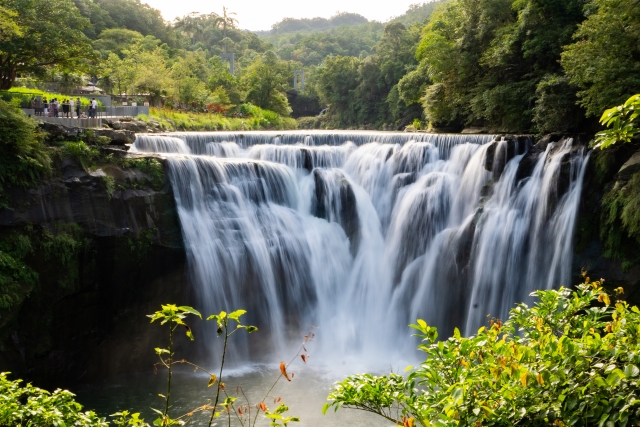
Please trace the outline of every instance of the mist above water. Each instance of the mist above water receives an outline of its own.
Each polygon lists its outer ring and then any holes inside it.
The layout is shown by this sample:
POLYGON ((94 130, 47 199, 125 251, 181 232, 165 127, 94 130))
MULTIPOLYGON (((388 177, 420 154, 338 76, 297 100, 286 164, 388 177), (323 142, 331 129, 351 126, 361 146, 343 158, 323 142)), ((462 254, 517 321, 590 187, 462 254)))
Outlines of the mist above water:
MULTIPOLYGON (((311 325, 317 327, 314 361, 323 366, 352 372, 360 370, 387 370, 418 358, 408 325, 420 317, 441 330, 440 336, 451 334, 455 326, 469 336, 485 323, 487 315, 504 318, 516 302, 529 302, 531 291, 570 285, 573 231, 587 156, 568 139, 548 145, 545 151, 531 150, 531 140, 494 141, 493 135, 444 135, 368 132, 249 132, 245 133, 177 133, 164 136, 139 134, 132 151, 167 153, 167 170, 177 203, 198 308, 207 314, 223 310, 246 309, 247 322, 261 327, 261 353, 283 357, 311 325)), ((260 359, 251 348, 249 338, 236 336, 232 352, 237 360, 260 359)))

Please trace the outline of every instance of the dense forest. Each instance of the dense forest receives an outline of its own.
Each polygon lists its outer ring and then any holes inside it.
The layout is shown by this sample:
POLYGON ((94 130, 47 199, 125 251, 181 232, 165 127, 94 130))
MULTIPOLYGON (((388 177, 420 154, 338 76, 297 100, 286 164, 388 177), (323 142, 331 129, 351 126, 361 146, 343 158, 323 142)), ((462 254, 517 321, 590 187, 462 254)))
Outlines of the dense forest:
POLYGON ((94 78, 105 91, 116 94, 145 94, 157 105, 186 109, 214 109, 218 112, 230 111, 247 102, 282 115, 313 116, 329 106, 322 118, 301 120, 302 127, 401 129, 407 126, 456 130, 471 126, 492 131, 542 133, 592 129, 598 115, 606 108, 623 102, 630 94, 640 91, 640 7, 635 0, 447 0, 418 4, 383 25, 352 13, 340 13, 330 18, 299 19, 285 18, 266 32, 253 33, 242 30, 232 11, 225 8, 218 14, 190 14, 166 23, 158 11, 136 0, 9 0, 2 5, 0 40, 0 89, 56 81, 69 86, 94 78), (305 70, 304 92, 294 89, 294 70, 305 70), (235 73, 231 75, 228 63, 219 58, 223 52, 235 53, 235 73))

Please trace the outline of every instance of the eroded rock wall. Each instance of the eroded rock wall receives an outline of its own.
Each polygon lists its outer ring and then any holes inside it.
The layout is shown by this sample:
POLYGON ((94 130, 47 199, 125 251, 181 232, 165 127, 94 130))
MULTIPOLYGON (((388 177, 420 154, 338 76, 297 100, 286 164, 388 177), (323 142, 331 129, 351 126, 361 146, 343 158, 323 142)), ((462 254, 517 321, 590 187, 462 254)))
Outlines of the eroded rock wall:
MULTIPOLYGON (((163 344, 166 338, 158 325, 150 325, 146 316, 168 303, 189 304, 184 251, 179 221, 171 188, 166 181, 161 185, 151 185, 151 177, 135 168, 122 167, 122 162, 100 162, 88 172, 75 159, 59 159, 55 168, 56 176, 34 189, 12 189, 9 193, 9 208, 0 210, 0 238, 9 239, 21 238, 30 244, 30 251, 23 261, 38 274, 37 283, 27 290, 25 298, 10 310, 3 311, 0 326, 0 371, 7 371, 41 386, 60 387, 79 381, 97 379, 128 372, 151 369, 156 357, 152 348, 163 344), (64 256, 56 253, 55 236, 64 236, 69 254, 64 256)), ((119 158, 132 157, 115 147, 104 149, 119 158)))

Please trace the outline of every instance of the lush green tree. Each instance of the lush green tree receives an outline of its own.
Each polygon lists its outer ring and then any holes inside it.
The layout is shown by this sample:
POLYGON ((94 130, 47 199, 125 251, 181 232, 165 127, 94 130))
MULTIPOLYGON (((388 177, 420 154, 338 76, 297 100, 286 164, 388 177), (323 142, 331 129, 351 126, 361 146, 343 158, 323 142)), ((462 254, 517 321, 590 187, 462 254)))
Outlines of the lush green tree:
POLYGON ((380 40, 383 33, 384 26, 377 22, 366 22, 356 25, 344 25, 337 27, 330 27, 326 30, 321 32, 315 31, 285 32, 263 37, 267 41, 273 44, 277 53, 282 59, 299 61, 306 66, 319 65, 328 55, 339 56, 355 56, 361 59, 372 54, 375 46, 380 40))
POLYGON ((172 81, 172 85, 171 92, 174 98, 179 101, 181 105, 186 107, 195 105, 202 106, 205 104, 210 93, 206 85, 210 76, 210 69, 203 54, 198 52, 185 52, 183 57, 181 57, 173 63, 170 74, 172 81))
POLYGON ((329 114, 339 126, 348 126, 357 122, 358 110, 358 104, 355 99, 355 94, 360 82, 359 75, 359 70, 361 61, 357 58, 345 56, 328 57, 322 66, 316 70, 317 75, 316 80, 316 89, 320 97, 321 102, 329 106, 329 114))
POLYGON ((93 44, 94 48, 101 52, 106 58, 111 53, 115 53, 120 57, 124 57, 124 51, 130 48, 134 44, 141 41, 144 37, 141 33, 127 29, 117 28, 103 30, 93 44))
POLYGON ((0 89, 10 89, 19 73, 28 73, 38 76, 43 76, 50 66, 58 66, 73 67, 80 60, 91 56, 90 44, 88 38, 82 33, 82 29, 88 24, 88 20, 81 16, 77 8, 71 0, 6 0, 2 6, 15 14, 15 23, 21 29, 20 33, 14 33, 4 40, 0 40, 0 89))
POLYGON ((611 105, 621 104, 632 94, 640 92, 640 18, 640 6, 636 0, 595 0, 587 5, 588 17, 579 27, 574 36, 575 43, 566 46, 562 56, 562 66, 573 83, 579 87, 578 96, 580 103, 586 110, 589 116, 596 116, 611 105))
MULTIPOLYGON (((549 81, 562 82, 562 70, 558 62, 563 46, 571 41, 571 36, 584 17, 583 8, 584 0, 453 0, 439 8, 426 28, 417 53, 433 87, 426 88, 423 100, 426 118, 434 125, 459 124, 483 124, 498 130, 522 132, 534 130, 534 108, 538 105, 537 121, 543 124, 543 117, 560 116, 559 122, 575 124, 575 117, 581 113, 571 102, 571 88, 564 86, 550 86, 549 81), (551 91, 557 95, 560 88, 568 96, 555 111, 548 95, 543 103, 537 103, 538 97, 551 91), (551 78, 558 75, 560 80, 551 78)), ((419 81, 414 73, 410 81, 419 81)), ((408 99, 415 96, 407 92, 408 99)))
POLYGON ((244 94, 238 78, 230 73, 228 65, 222 61, 219 57, 215 56, 208 60, 210 67, 210 78, 208 82, 208 88, 213 92, 220 94, 220 89, 224 91, 229 102, 221 102, 224 104, 230 104, 239 105, 244 99, 244 94))
POLYGON ((283 115, 288 115, 291 111, 286 95, 286 92, 290 86, 289 79, 293 77, 293 69, 289 63, 280 60, 274 52, 268 52, 258 58, 247 68, 242 76, 243 82, 247 90, 246 100, 261 108, 271 110, 283 115))
POLYGON ((0 6, 0 41, 9 39, 21 35, 21 31, 15 19, 17 15, 17 13, 0 6))
POLYGON ((134 91, 133 86, 136 76, 136 69, 134 61, 130 58, 125 58, 121 59, 118 55, 111 53, 103 65, 103 78, 106 78, 115 89, 117 95, 121 95, 125 93, 131 94, 134 91))
MULTIPOLYGON (((640 422, 640 310, 622 301, 612 302, 600 283, 587 280, 574 291, 567 289, 535 292, 539 300, 532 308, 522 303, 513 309, 507 321, 492 320, 489 327, 482 327, 474 337, 462 337, 456 328, 453 337, 438 342, 438 331, 421 320, 413 325, 422 341, 418 348, 426 353, 427 359, 405 377, 393 373, 387 376, 354 375, 337 384, 329 396, 330 402, 324 408, 356 408, 377 414, 397 424, 407 426, 512 426, 516 425, 549 426, 635 425, 640 422)), ((618 296, 624 291, 619 287, 615 292, 618 296)))
POLYGON ((90 21, 90 25, 86 26, 83 31, 86 36, 94 40, 105 30, 111 28, 115 28, 118 26, 106 10, 102 9, 99 5, 92 0, 73 0, 80 13, 90 21))
MULTIPOLYGON (((94 0, 100 9, 108 13, 110 20, 116 25, 107 28, 123 28, 139 32, 144 35, 152 35, 166 43, 173 45, 175 36, 172 27, 163 19, 159 10, 153 8, 139 0, 94 0)), ((89 18, 93 17, 90 14, 89 18)))
POLYGON ((392 18, 390 22, 398 22, 403 24, 408 27, 416 23, 422 23, 427 21, 437 6, 445 2, 447 0, 433 0, 428 2, 411 4, 406 12, 399 16, 392 18))

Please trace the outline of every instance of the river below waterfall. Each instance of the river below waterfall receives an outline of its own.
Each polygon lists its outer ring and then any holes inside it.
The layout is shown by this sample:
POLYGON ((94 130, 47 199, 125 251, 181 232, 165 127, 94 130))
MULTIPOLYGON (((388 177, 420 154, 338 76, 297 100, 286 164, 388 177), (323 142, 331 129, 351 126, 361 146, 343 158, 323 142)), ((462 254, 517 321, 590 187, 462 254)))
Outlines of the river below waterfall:
MULTIPOLYGON (((261 328, 255 335, 236 334, 229 349, 229 359, 238 363, 267 363, 273 367, 296 351, 301 336, 313 326, 316 336, 312 360, 317 371, 281 393, 291 401, 292 412, 310 418, 309 425, 361 425, 366 418, 346 416, 335 422, 316 417, 339 367, 342 373, 400 371, 420 358, 408 324, 420 318, 439 328, 441 337, 450 335, 456 327, 469 336, 487 321, 487 316, 504 318, 517 302, 531 302, 531 291, 571 285, 572 243, 587 154, 569 138, 539 147, 529 137, 506 138, 487 135, 452 135, 332 131, 282 132, 139 134, 130 152, 159 153, 167 159, 165 170, 175 196, 187 255, 194 306, 206 315, 224 310, 246 309, 245 322, 261 328), (297 413, 294 403, 302 405, 297 413)), ((94 391, 95 407, 121 408, 149 406, 159 383, 126 379, 121 384, 94 391), (99 404, 100 399, 116 402, 125 406, 99 404)), ((215 340, 215 327, 200 329, 201 354, 218 354, 220 340, 215 340)), ((237 377, 238 381, 262 386, 263 377, 258 371, 237 377)), ((193 404, 207 389, 187 388, 186 400, 193 404)))
MULTIPOLYGON (((279 397, 290 408, 288 415, 301 417, 301 421, 289 425, 300 427, 318 427, 323 426, 346 427, 359 427, 389 424, 375 415, 360 411, 350 410, 328 411, 326 415, 322 415, 322 407, 333 382, 341 378, 327 373, 297 366, 294 370, 296 375, 291 383, 281 380, 274 388, 266 402, 271 409, 279 405, 272 402, 279 397)), ((142 417, 151 424, 157 416, 151 408, 163 409, 164 400, 157 395, 166 393, 166 375, 147 373, 117 379, 102 383, 83 386, 73 390, 79 402, 104 417, 125 409, 131 412, 140 412, 142 417)), ((173 378, 172 402, 171 413, 175 416, 185 414, 215 398, 214 388, 207 388, 208 376, 195 374, 190 371, 180 370, 173 378)), ((276 366, 253 366, 248 369, 232 371, 225 381, 229 394, 235 396, 236 387, 241 386, 248 398, 253 402, 259 402, 270 388, 279 372, 276 366)), ((189 425, 206 426, 209 420, 208 416, 201 413, 195 415, 189 425)), ((216 421, 216 425, 221 427, 229 424, 226 415, 216 421)), ((259 425, 269 425, 263 414, 259 414, 259 425)), ((232 418, 231 426, 240 426, 239 422, 232 418)), ((237 402, 242 403, 241 397, 237 402)), ((254 407, 251 414, 255 414, 254 407)))

